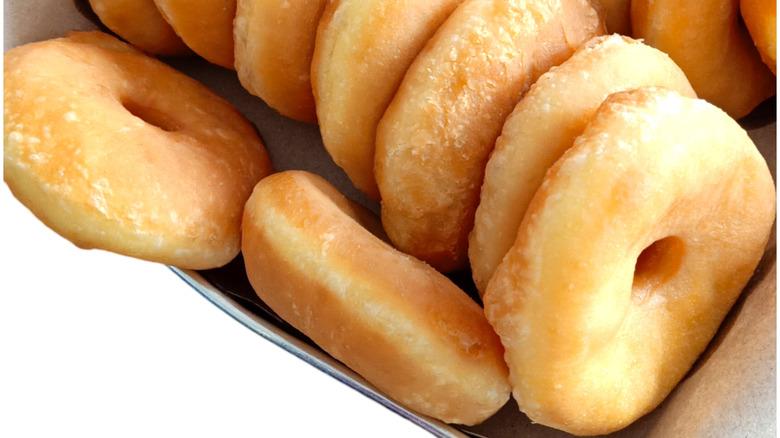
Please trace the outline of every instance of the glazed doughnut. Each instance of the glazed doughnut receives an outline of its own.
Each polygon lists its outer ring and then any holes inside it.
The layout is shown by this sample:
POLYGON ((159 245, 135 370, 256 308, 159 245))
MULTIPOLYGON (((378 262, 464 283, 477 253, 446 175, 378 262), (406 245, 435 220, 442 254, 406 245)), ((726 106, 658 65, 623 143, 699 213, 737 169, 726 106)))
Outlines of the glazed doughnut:
POLYGON ((502 346, 479 306, 444 276, 423 263, 396 250, 371 232, 381 233, 381 225, 377 217, 358 204, 349 200, 321 177, 302 171, 286 171, 269 176, 258 184, 246 205, 243 223, 242 251, 248 277, 259 297, 286 321, 308 336, 318 345, 392 398, 411 409, 446 422, 470 425, 481 422, 497 411, 510 397, 502 346))
POLYGON ((485 165, 506 117, 534 81, 551 67, 564 61, 580 46, 593 36, 605 33, 601 18, 588 0, 539 0, 527 1, 505 0, 467 0, 453 12, 410 67, 378 127, 375 162, 377 180, 382 200, 382 221, 393 243, 400 249, 445 272, 466 268, 468 234, 472 227, 485 165))
POLYGON ((487 164, 474 226, 469 238, 469 258, 474 280, 479 291, 483 293, 495 269, 514 242, 520 222, 530 201, 541 183, 546 171, 571 145, 603 101, 610 93, 645 86, 659 86, 675 90, 688 97, 696 97, 684 74, 666 54, 630 38, 614 35, 592 39, 564 63, 541 76, 528 92, 505 122, 502 133, 487 164))
POLYGON ((4 57, 4 179, 15 196, 46 225, 81 248, 96 248, 184 268, 203 269, 218 267, 232 260, 240 250, 240 223, 243 206, 257 181, 272 171, 268 156, 253 127, 231 105, 197 82, 111 36, 98 32, 71 33, 67 37, 21 46, 8 51, 4 57))
POLYGON ((776 0, 740 0, 740 12, 753 41, 764 63, 776 74, 777 36, 776 10, 777 6, 776 0))
POLYGON ((642 39, 647 44, 667 53, 685 73, 699 97, 721 108, 734 118, 740 118, 748 114, 763 101, 775 94, 775 76, 763 62, 746 29, 739 19, 739 0, 697 1, 680 2, 673 0, 633 0, 631 7, 633 37, 642 39))
POLYGON ((191 50, 211 63, 230 69, 234 68, 233 22, 236 10, 236 0, 153 0, 157 8, 176 33, 191 50))
POLYGON ((605 20, 605 26, 608 33, 616 33, 627 36, 631 35, 631 19, 630 12, 631 0, 598 0, 604 10, 605 20))
POLYGON ((192 52, 163 17, 157 8, 153 0, 89 0, 91 7, 103 24, 126 41, 145 52, 155 55, 170 56, 186 55, 192 52))
POLYGON ((317 28, 326 0, 238 0, 234 31, 236 64, 239 79, 243 87, 252 94, 259 97, 284 116, 311 123, 316 122, 317 118, 310 76, 311 65, 317 28))
POLYGON ((484 298, 485 313, 504 343, 514 398, 531 420, 579 435, 604 434, 622 428, 657 406, 683 377, 706 346, 756 268, 769 238, 775 213, 775 190, 768 166, 744 130, 725 113, 703 100, 686 98, 659 87, 620 92, 609 97, 568 152, 551 168, 524 217, 516 242, 489 283, 484 298))
POLYGON ((336 163, 343 168, 355 186, 375 201, 379 201, 380 196, 374 175, 374 156, 377 125, 412 61, 443 22, 462 0, 401 1, 393 0, 337 0, 329 3, 320 22, 312 67, 312 79, 321 134, 324 145, 336 163))

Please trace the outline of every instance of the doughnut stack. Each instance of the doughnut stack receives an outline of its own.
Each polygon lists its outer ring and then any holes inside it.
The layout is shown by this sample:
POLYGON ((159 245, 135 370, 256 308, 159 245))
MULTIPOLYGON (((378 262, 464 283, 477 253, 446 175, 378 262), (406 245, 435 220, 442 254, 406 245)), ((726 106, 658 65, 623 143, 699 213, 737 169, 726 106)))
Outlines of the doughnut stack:
POLYGON ((775 93, 775 13, 770 2, 726 0, 671 6, 660 0, 392 0, 146 0, 89 0, 95 14, 118 38, 101 32, 72 32, 64 37, 11 49, 4 57, 4 179, 16 197, 49 227, 82 248, 98 248, 188 269, 217 268, 243 253, 247 276, 258 295, 276 313, 391 398, 419 413, 450 423, 475 425, 494 415, 512 396, 530 420, 577 435, 605 434, 624 428, 660 404, 700 356, 759 264, 775 219, 775 185, 765 160, 737 121, 775 93), (380 206, 381 217, 343 195, 323 177, 301 170, 275 172, 259 135, 231 104, 154 57, 194 55, 235 72, 240 85, 285 117, 318 124, 325 149, 357 188, 380 206), (481 300, 472 299, 444 274, 469 270, 481 300))

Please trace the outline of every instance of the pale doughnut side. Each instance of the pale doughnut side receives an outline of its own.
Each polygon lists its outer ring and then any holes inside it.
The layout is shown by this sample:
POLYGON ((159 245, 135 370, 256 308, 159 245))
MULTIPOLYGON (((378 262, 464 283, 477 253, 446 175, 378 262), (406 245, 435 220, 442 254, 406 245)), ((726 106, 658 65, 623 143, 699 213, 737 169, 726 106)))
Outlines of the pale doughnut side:
POLYGON ((748 114, 762 102, 776 93, 776 79, 772 72, 762 60, 747 31, 740 19, 739 0, 705 1, 645 0, 633 0, 631 8, 633 36, 668 54, 686 74, 698 96, 721 108, 734 118, 738 119, 748 114))
POLYGON ((237 10, 234 29, 235 45, 235 64, 239 79, 243 87, 252 94, 259 97, 282 115, 305 122, 313 123, 317 121, 317 117, 310 75, 311 65, 318 23, 326 3, 326 0, 237 0, 237 10))
POLYGON ((368 210, 346 198, 322 178, 302 171, 287 171, 270 176, 259 183, 247 204, 243 224, 243 252, 248 276, 260 298, 283 318, 300 330, 331 355, 344 363, 392 398, 413 410, 451 423, 472 424, 482 422, 508 401, 509 389, 502 347, 479 306, 445 277, 419 261, 397 251, 365 228, 381 229, 379 222, 368 210))
POLYGON ((237 255, 240 247, 240 224, 243 205, 258 180, 273 171, 264 147, 251 125, 231 105, 194 80, 106 34, 93 32, 21 46, 7 52, 4 58, 4 179, 15 196, 48 226, 80 247, 101 249, 184 268, 203 269, 224 265, 237 255))
POLYGON ((767 164, 743 129, 722 111, 702 100, 684 98, 664 89, 643 89, 618 93, 608 98, 570 150, 554 165, 533 200, 518 233, 517 241, 497 270, 484 296, 486 314, 505 345, 514 395, 523 411, 534 421, 580 435, 601 434, 623 428, 658 405, 686 373, 708 343, 757 266, 767 243, 775 214, 775 189, 767 164))
POLYGON ((329 3, 319 25, 315 52, 312 64, 312 78, 319 122, 324 145, 337 164, 345 170, 355 186, 377 202, 381 198, 374 175, 374 156, 377 125, 412 61, 443 22, 462 0, 431 0, 422 2, 406 0, 337 0, 329 3))
POLYGON ((230 69, 234 69, 234 56, 233 23, 236 11, 236 0, 153 0, 163 17, 187 46, 200 56, 212 63, 230 69))
POLYGON ((423 260, 442 271, 453 271, 467 267, 468 234, 472 227, 485 165, 506 117, 534 81, 551 67, 564 61, 592 36, 605 33, 601 17, 587 0, 467 0, 454 11, 412 64, 380 123, 377 135, 375 169, 382 200, 382 219, 389 236, 398 248, 423 260))
POLYGON ((684 74, 667 55, 638 41, 620 35, 611 35, 592 39, 563 64, 542 75, 508 117, 487 165, 474 227, 469 237, 469 259, 476 287, 483 293, 495 269, 514 243, 519 225, 531 200, 542 181, 546 172, 582 132, 592 116, 606 97, 613 92, 645 86, 658 86, 675 90, 688 97, 697 97, 684 74))
POLYGON ((172 56, 187 55, 192 53, 188 47, 175 32, 156 7, 154 0, 89 0, 90 5, 103 24, 126 41, 147 53, 155 55, 172 56))

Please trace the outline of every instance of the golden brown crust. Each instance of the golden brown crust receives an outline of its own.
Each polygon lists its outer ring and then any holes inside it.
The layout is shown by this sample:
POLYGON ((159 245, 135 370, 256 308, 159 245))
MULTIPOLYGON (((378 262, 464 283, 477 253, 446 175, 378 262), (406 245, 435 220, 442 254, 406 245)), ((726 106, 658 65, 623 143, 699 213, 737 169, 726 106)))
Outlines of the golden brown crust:
POLYGON ((633 36, 668 54, 686 74, 698 96, 721 108, 734 118, 740 118, 748 114, 763 101, 775 94, 775 77, 769 68, 764 64, 745 27, 740 20, 739 0, 709 1, 633 0, 631 8, 633 36))
POLYGON ((485 165, 505 118, 536 78, 553 66, 562 62, 592 36, 604 33, 602 20, 588 0, 470 0, 460 4, 413 63, 380 123, 377 134, 376 175, 382 199, 382 221, 389 235, 397 247, 443 271, 452 271, 467 266, 467 242, 477 204, 485 165))
POLYGON ((260 298, 284 319, 300 330, 331 355, 340 360, 392 398, 413 410, 449 422, 468 424, 479 423, 493 414, 508 400, 509 393, 502 347, 479 306, 445 277, 423 263, 397 251, 364 228, 381 229, 378 219, 361 206, 348 200, 322 178, 302 171, 287 171, 270 176, 257 185, 244 213, 242 250, 249 278, 260 298))
POLYGON ((256 181, 272 171, 268 156, 254 129, 232 106, 199 83, 110 36, 99 32, 71 33, 69 37, 25 45, 8 51, 4 58, 4 178, 16 197, 47 225, 80 247, 101 249, 185 268, 201 269, 222 266, 239 252, 241 211, 256 181))
POLYGON ((311 83, 310 73, 318 22, 327 0, 238 0, 234 32, 235 44, 236 67, 241 84, 252 94, 259 97, 282 115, 298 120, 313 123, 317 121, 317 117, 311 83))
POLYGON ((776 12, 777 4, 776 0, 740 0, 740 9, 741 15, 755 45, 759 52, 764 63, 776 74, 777 43, 777 33, 776 12))
POLYGON ((236 0, 154 0, 158 10, 185 44, 197 54, 212 63, 230 69, 234 68, 233 22, 236 10, 236 0))
POLYGON ((126 41, 149 54, 167 56, 176 56, 193 54, 190 50, 160 13, 153 0, 88 0, 93 10, 103 24, 126 41))
POLYGON ((343 168, 356 187, 378 202, 380 197, 374 174, 374 156, 377 125, 411 63, 427 41, 462 0, 430 0, 422 2, 414 0, 337 0, 329 3, 320 22, 312 67, 312 78, 323 142, 336 163, 343 168))
POLYGON ((757 266, 769 237, 775 213, 775 191, 769 168, 744 130, 725 113, 702 100, 685 98, 664 89, 641 89, 614 94, 605 101, 581 136, 547 174, 521 225, 516 242, 490 282, 484 297, 486 315, 504 342, 515 399, 531 420, 582 435, 607 433, 622 428, 657 406, 688 370, 706 346, 757 266))
POLYGON ((668 56, 658 50, 624 36, 610 35, 592 39, 563 64, 542 75, 508 117, 487 166, 473 229, 469 237, 469 258, 474 280, 479 290, 483 292, 494 271, 515 240, 517 229, 534 194, 541 183, 546 172, 583 131, 587 123, 603 101, 609 94, 642 86, 657 86, 672 89, 688 97, 696 97, 684 74, 668 56))

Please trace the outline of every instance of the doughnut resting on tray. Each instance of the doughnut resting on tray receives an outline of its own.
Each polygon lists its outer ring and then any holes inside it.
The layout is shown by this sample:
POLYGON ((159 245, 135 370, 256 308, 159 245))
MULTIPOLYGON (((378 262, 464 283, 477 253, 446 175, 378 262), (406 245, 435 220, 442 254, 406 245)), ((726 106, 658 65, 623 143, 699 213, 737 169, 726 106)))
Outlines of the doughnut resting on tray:
POLYGON ((467 424, 480 423, 497 411, 510 398, 502 347, 479 306, 447 278, 422 262, 395 250, 382 239, 381 224, 371 212, 348 199, 321 177, 302 171, 286 171, 267 177, 257 185, 244 212, 242 249, 249 279, 260 298, 284 319, 308 336, 322 348, 394 399, 415 411, 448 422, 467 424))
POLYGON ((642 88, 610 95, 572 146, 550 169, 525 214, 515 242, 488 285, 484 298, 485 313, 505 345, 514 397, 531 420, 579 435, 605 434, 623 428, 658 405, 687 372, 706 347, 754 271, 765 250, 775 215, 775 188, 768 166, 745 131, 727 114, 703 100, 688 98, 661 88, 642 88))
POLYGON ((201 269, 223 266, 236 256, 240 248, 240 223, 244 204, 258 180, 272 172, 271 162, 254 128, 233 106, 198 82, 109 35, 94 30, 21 46, 6 52, 4 59, 4 179, 15 196, 48 226, 80 247, 101 249, 184 268, 201 269))

